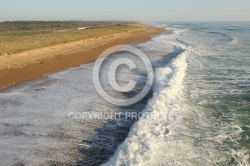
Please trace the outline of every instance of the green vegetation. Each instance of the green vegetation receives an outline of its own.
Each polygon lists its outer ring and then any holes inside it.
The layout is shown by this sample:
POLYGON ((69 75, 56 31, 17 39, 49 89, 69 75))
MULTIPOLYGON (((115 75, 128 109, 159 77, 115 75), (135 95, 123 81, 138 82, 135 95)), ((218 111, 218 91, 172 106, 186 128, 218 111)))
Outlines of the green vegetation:
POLYGON ((26 35, 43 34, 56 32, 66 30, 74 30, 78 28, 79 27, 88 27, 88 28, 108 25, 119 24, 123 24, 125 23, 117 22, 105 22, 79 21, 15 21, 13 22, 0 22, 0 37, 10 37, 15 36, 26 35))
POLYGON ((4 31, 19 30, 38 30, 49 29, 53 30, 64 29, 72 29, 77 28, 82 26, 87 27, 98 26, 103 25, 118 24, 122 22, 105 22, 81 21, 14 21, 12 22, 0 22, 0 31, 4 31))
POLYGON ((56 32, 52 30, 12 30, 10 31, 0 31, 0 36, 1 38, 8 37, 18 36, 31 35, 42 34, 46 34, 56 32))
POLYGON ((57 22, 34 22, 30 22, 22 21, 20 22, 4 22, 0 23, 0 55, 6 54, 10 54, 29 50, 39 48, 45 47, 58 44, 66 43, 89 38, 98 37, 129 31, 135 29, 141 28, 142 25, 134 23, 129 23, 107 22, 81 22, 77 21, 57 22), (78 27, 88 27, 84 30, 77 30, 78 27))

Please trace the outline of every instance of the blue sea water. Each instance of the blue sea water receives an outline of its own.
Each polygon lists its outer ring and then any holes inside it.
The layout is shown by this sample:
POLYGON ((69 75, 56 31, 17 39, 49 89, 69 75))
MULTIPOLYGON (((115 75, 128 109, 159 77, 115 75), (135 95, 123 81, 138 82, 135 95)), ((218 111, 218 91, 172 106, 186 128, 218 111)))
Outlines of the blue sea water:
POLYGON ((132 128, 128 137, 122 145, 121 143, 115 155, 106 163, 114 165, 243 165, 249 165, 250 161, 249 157, 250 153, 250 46, 250 22, 196 22, 192 23, 174 22, 167 22, 163 23, 155 23, 150 25, 166 28, 167 32, 162 34, 151 41, 140 45, 142 48, 149 48, 156 53, 165 49, 172 47, 180 51, 178 56, 177 56, 163 67, 156 69, 156 76, 153 95, 143 112, 152 112, 157 114, 159 117, 153 120, 143 119, 136 123, 132 128))
POLYGON ((202 24, 197 24, 193 31, 201 34, 200 38, 204 38, 203 42, 199 43, 197 47, 201 46, 203 51, 198 51, 191 55, 188 61, 189 63, 189 68, 187 71, 187 76, 184 82, 186 86, 186 91, 187 103, 191 105, 197 111, 202 113, 201 126, 203 131, 195 138, 196 142, 195 145, 199 145, 211 148, 217 149, 217 152, 224 153, 225 157, 222 161, 214 162, 214 164, 241 165, 249 165, 250 143, 249 139, 250 135, 250 50, 249 46, 250 40, 250 23, 218 23, 208 24, 204 23, 202 24), (203 37, 202 34, 207 35, 211 38, 208 44, 206 41, 207 37, 203 37))

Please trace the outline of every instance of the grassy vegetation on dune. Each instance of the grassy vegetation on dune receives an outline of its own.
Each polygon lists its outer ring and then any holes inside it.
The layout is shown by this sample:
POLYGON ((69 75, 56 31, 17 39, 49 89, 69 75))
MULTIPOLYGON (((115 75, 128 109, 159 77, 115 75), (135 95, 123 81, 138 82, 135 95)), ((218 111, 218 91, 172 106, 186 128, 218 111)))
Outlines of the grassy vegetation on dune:
POLYGON ((84 39, 99 37, 128 31, 144 27, 142 25, 133 23, 129 23, 115 24, 116 23, 89 25, 87 29, 83 30, 77 30, 76 27, 73 29, 67 29, 68 24, 66 23, 65 27, 54 29, 46 28, 42 29, 38 26, 30 30, 17 30, 21 28, 13 28, 14 30, 8 31, 10 35, 6 35, 7 30, 0 30, 0 55, 16 53, 29 50, 60 44, 65 43, 76 41, 84 39))
POLYGON ((11 21, 13 22, 8 21, 6 22, 0 22, 0 31, 4 31, 21 30, 39 30, 48 29, 52 30, 63 29, 72 29, 84 26, 84 27, 88 27, 104 25, 116 24, 123 23, 121 22, 115 22, 97 21, 11 21))
POLYGON ((57 31, 54 30, 13 30, 9 31, 0 31, 0 38, 5 38, 17 36, 31 35, 44 34, 53 33, 57 31))

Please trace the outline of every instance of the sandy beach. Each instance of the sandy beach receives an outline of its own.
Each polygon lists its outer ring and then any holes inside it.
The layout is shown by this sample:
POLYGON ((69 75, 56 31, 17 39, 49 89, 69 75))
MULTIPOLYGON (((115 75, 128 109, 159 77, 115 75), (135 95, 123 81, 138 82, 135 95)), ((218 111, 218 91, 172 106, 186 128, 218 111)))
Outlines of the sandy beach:
POLYGON ((10 55, 6 55, 0 56, 0 88, 4 88, 16 83, 32 79, 44 77, 45 74, 53 73, 70 67, 79 66, 80 64, 84 64, 92 62, 105 50, 110 47, 117 45, 124 44, 128 44, 133 42, 144 41, 149 40, 152 36, 160 33, 164 31, 163 29, 142 27, 142 26, 129 31, 120 33, 116 33, 109 35, 81 40, 64 44, 35 49, 23 52, 10 55))

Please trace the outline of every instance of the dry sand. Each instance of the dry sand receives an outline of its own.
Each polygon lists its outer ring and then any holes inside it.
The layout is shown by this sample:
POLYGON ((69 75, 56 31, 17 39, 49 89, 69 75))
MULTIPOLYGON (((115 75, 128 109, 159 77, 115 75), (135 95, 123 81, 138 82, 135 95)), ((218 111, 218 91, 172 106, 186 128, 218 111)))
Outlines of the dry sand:
POLYGON ((106 49, 115 45, 126 44, 139 41, 145 41, 150 39, 152 35, 160 33, 164 31, 163 29, 151 28, 146 28, 142 29, 137 29, 127 32, 115 34, 97 38, 92 38, 75 42, 42 48, 28 51, 11 55, 0 56, 0 88, 4 88, 16 83, 32 79, 44 77, 45 74, 53 73, 64 69, 70 67, 79 66, 80 64, 84 64, 92 62, 106 49))

